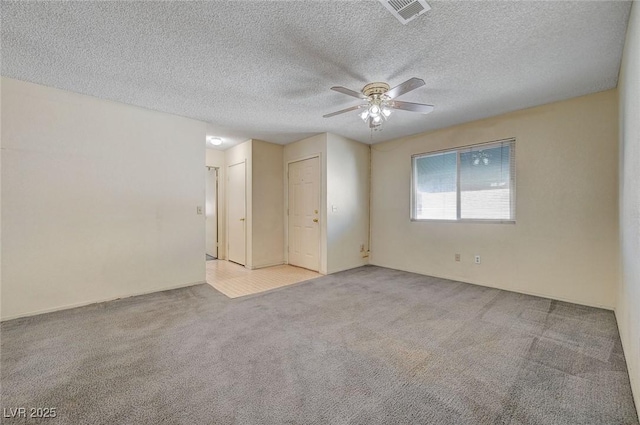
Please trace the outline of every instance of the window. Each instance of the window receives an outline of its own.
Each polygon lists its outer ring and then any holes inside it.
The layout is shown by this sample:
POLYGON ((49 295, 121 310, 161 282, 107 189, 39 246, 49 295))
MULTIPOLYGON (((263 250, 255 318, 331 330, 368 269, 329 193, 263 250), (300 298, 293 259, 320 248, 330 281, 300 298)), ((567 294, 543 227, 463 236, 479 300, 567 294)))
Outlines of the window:
POLYGON ((515 139, 504 141, 494 142, 432 153, 419 154, 412 157, 412 220, 465 220, 511 222, 515 222, 515 139))

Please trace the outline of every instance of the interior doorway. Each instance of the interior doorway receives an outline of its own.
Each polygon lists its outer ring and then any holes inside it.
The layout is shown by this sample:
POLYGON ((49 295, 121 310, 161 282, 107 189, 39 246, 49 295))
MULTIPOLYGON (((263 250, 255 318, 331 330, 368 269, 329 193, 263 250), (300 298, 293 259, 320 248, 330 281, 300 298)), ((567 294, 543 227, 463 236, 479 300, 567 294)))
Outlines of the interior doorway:
POLYGON ((218 258, 218 168, 207 166, 205 190, 206 191, 205 208, 205 251, 207 260, 213 260, 218 258))
POLYGON ((319 271, 320 265, 320 216, 319 212, 320 206, 320 165, 319 156, 291 163, 288 166, 288 260, 289 264, 315 271, 319 271))
POLYGON ((230 261, 243 265, 246 265, 246 164, 244 162, 228 166, 227 202, 228 207, 227 214, 228 227, 227 240, 228 247, 227 256, 230 261))

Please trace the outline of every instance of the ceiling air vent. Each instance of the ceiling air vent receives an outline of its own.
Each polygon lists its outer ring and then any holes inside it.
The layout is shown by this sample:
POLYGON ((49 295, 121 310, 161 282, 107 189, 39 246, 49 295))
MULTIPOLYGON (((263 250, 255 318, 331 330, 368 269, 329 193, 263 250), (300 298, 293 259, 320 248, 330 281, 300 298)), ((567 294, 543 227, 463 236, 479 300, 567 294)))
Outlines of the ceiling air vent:
POLYGON ((379 0, 402 24, 406 24, 420 15, 430 10, 430 7, 425 0, 379 0))

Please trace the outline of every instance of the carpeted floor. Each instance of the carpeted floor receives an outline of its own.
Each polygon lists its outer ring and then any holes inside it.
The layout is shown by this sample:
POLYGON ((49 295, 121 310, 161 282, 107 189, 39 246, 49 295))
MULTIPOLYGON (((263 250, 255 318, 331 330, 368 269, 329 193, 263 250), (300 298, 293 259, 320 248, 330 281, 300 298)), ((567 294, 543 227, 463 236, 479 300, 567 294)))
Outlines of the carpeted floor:
POLYGON ((367 266, 249 297, 229 299, 205 284, 2 323, 1 349, 2 408, 56 407, 57 419, 40 421, 4 418, 3 423, 100 424, 612 424, 639 424, 613 312, 387 269, 367 266))

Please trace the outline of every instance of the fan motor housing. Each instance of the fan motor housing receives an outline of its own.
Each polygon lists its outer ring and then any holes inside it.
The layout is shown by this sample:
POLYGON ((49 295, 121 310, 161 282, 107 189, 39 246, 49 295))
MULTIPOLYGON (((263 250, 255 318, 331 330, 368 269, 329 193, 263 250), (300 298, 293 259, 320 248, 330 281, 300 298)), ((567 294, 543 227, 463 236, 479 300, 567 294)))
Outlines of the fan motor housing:
POLYGON ((376 95, 382 95, 387 92, 390 88, 389 84, 382 82, 374 82, 368 84, 363 87, 362 92, 365 96, 370 97, 376 95))

